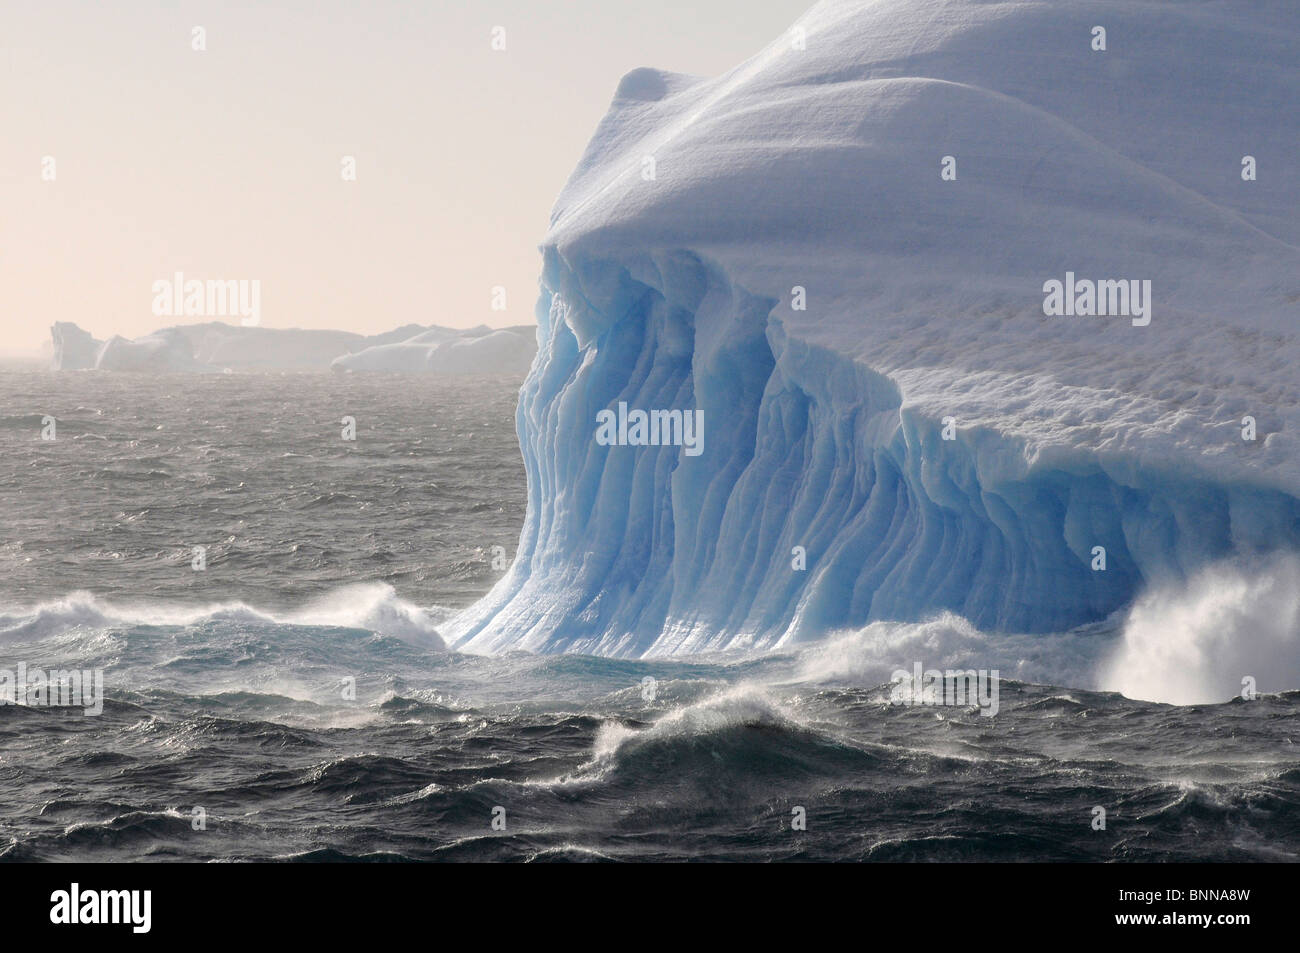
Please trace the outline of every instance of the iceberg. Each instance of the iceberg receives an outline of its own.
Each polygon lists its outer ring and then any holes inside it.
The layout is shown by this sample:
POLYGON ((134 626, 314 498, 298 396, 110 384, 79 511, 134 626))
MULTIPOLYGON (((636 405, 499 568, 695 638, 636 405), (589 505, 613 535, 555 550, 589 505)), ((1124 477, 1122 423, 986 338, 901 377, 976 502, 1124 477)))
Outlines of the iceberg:
POLYGON ((94 368, 98 354, 104 343, 95 339, 87 332, 72 322, 57 322, 51 327, 52 367, 57 370, 81 370, 94 368))
POLYGON ((629 657, 788 646, 876 620, 909 621, 949 611, 990 632, 1046 633, 1094 622, 1130 605, 1149 585, 1187 579, 1214 561, 1295 549, 1300 543, 1300 398, 1294 369, 1300 362, 1300 169, 1294 162, 1300 82, 1300 7, 1290 3, 919 0, 828 0, 747 63, 709 80, 646 68, 629 72, 556 204, 543 242, 538 355, 522 390, 516 418, 528 481, 527 516, 512 566, 489 594, 442 630, 456 649, 570 651, 629 657), (677 444, 625 445, 595 440, 599 414, 627 407, 701 413, 709 439, 696 457, 677 444), (1130 319, 1121 289, 1149 291, 1130 319), (1069 280, 1070 307, 1048 306, 1069 280))
POLYGON ((495 330, 482 326, 462 332, 441 328, 434 328, 400 342, 376 345, 335 359, 332 363, 334 370, 420 373, 432 373, 442 376, 471 375, 507 375, 522 377, 528 372, 537 352, 537 327, 529 325, 495 330))
POLYGON ((98 348, 93 367, 102 370, 125 371, 153 371, 178 372, 204 370, 204 366, 195 360, 189 341, 179 329, 168 328, 132 340, 115 335, 98 348))
POLYGON ((224 370, 316 370, 334 367, 341 370, 429 371, 440 374, 508 374, 523 378, 536 351, 536 328, 531 326, 494 331, 486 326, 465 330, 409 324, 381 334, 366 336, 346 331, 268 328, 211 322, 165 328, 132 340, 117 336, 100 342, 74 323, 60 322, 51 327, 54 369, 181 372, 216 372, 224 370), (432 360, 432 351, 443 346, 440 359, 432 360))

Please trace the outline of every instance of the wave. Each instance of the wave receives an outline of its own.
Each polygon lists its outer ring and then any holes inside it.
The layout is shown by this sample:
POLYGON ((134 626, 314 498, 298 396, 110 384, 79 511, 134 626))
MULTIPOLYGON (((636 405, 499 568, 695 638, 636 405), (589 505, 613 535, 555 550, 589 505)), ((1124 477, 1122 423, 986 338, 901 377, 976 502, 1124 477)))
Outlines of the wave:
POLYGON ((647 726, 607 720, 596 733, 592 760, 575 773, 560 780, 561 785, 594 782, 641 791, 664 787, 760 786, 767 780, 868 773, 881 767, 881 757, 799 717, 792 710, 774 699, 762 685, 742 684, 701 701, 672 710, 647 726))
MULTIPOLYGON (((1125 616, 1118 613, 1103 622, 1052 634, 985 632, 955 613, 943 612, 918 622, 877 621, 859 628, 829 631, 819 638, 774 650, 732 650, 672 659, 623 659, 575 654, 545 655, 514 651, 488 656, 457 656, 467 676, 476 665, 539 700, 564 695, 565 687, 608 692, 621 709, 638 710, 641 679, 651 675, 659 682, 660 708, 707 702, 721 685, 752 684, 768 687, 830 685, 870 688, 888 685, 894 673, 921 664, 925 669, 996 670, 1004 680, 1093 691, 1113 691, 1138 700, 1181 705, 1222 703, 1241 695, 1244 683, 1264 694, 1300 688, 1300 555, 1283 554, 1215 563, 1187 581, 1150 586, 1125 616)), ((119 629, 150 626, 200 628, 215 623, 239 623, 254 629, 282 626, 362 630, 427 650, 446 651, 440 631, 451 610, 410 604, 385 582, 347 585, 289 611, 269 611, 238 601, 192 606, 113 602, 84 591, 22 609, 0 609, 0 645, 55 639, 109 639, 119 629)), ((221 664, 210 655, 184 660, 221 664)))
POLYGON ((193 607, 166 606, 154 604, 114 604, 82 590, 32 608, 0 612, 0 644, 36 641, 77 631, 136 626, 196 626, 211 622, 226 621, 361 629, 401 640, 425 649, 446 650, 437 627, 448 613, 436 607, 421 608, 398 597, 392 586, 382 583, 348 585, 329 594, 314 599, 298 610, 287 612, 264 611, 238 601, 193 607))
POLYGON ((926 669, 974 669, 997 670, 1001 679, 1083 688, 1094 688, 1097 660, 1114 644, 1114 623, 1104 623, 1050 635, 983 632, 961 616, 945 612, 919 623, 875 622, 860 629, 841 631, 799 649, 790 677, 793 682, 854 684, 868 686, 887 684, 896 670, 910 670, 917 661, 926 669))

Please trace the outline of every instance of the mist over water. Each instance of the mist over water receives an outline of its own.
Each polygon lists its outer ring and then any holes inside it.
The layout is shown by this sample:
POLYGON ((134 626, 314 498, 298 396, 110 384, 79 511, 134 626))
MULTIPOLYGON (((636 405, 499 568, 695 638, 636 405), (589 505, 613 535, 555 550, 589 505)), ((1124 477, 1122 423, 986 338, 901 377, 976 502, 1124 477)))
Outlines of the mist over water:
POLYGON ((1128 614, 1088 628, 1039 637, 984 633, 952 614, 916 623, 880 622, 767 654, 643 660, 446 652, 438 627, 497 580, 492 546, 512 556, 523 517, 523 475, 513 421, 517 382, 281 374, 194 377, 0 372, 0 489, 7 521, 0 544, 0 667, 102 668, 107 698, 102 716, 71 709, 0 705, 0 857, 10 860, 209 859, 823 859, 924 860, 1295 859, 1300 852, 1300 765, 1294 746, 1300 674, 1277 663, 1295 654, 1297 562, 1288 557, 1210 569, 1184 585, 1154 588, 1128 614), (928 668, 997 669, 1002 679, 995 718, 974 708, 891 704, 890 673, 919 663, 928 668), (1240 677, 1250 673, 1265 696, 1243 702, 1240 677), (44 415, 58 418, 58 440, 38 439, 44 415), (340 439, 343 415, 357 418, 356 443, 340 439), (191 569, 192 546, 207 547, 207 570, 191 569), (1107 829, 1093 830, 1094 807, 1107 808, 1107 829), (807 830, 791 829, 796 808, 806 812, 807 830), (504 809, 505 831, 491 829, 495 808, 504 809))

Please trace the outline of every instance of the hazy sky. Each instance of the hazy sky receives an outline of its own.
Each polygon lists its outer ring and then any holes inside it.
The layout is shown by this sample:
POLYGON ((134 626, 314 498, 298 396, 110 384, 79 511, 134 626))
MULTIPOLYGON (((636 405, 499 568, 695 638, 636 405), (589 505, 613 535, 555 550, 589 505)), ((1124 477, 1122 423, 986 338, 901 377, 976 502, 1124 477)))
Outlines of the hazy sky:
POLYGON ((711 76, 756 53, 797 19, 812 0, 503 0, 483 3, 404 0, 231 2, 6 1, 0 12, 0 350, 35 348, 55 320, 74 321, 97 336, 136 335, 167 325, 207 319, 155 317, 151 284, 181 270, 187 278, 259 280, 263 326, 340 328, 370 333, 411 322, 464 326, 532 323, 539 267, 538 244, 552 203, 626 71, 645 65, 711 76), (492 287, 507 288, 507 311, 491 311, 492 287), (343 156, 356 156, 356 182, 342 180, 343 156), (504 27, 506 50, 492 50, 493 27, 504 27), (203 27, 206 51, 193 50, 194 27, 203 27))

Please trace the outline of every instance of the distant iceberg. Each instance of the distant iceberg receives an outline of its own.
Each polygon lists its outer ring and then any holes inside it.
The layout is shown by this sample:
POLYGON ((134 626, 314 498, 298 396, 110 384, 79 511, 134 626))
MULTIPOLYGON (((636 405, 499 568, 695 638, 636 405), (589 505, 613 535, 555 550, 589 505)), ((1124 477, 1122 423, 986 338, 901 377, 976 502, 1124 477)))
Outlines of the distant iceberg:
POLYGON ((535 326, 498 330, 482 327, 465 330, 410 324, 372 337, 343 331, 253 327, 215 322, 169 327, 132 340, 117 336, 100 342, 74 323, 59 322, 52 327, 53 367, 57 370, 88 370, 188 372, 218 372, 227 369, 303 370, 318 369, 403 371, 441 374, 497 374, 521 377, 526 373, 537 350, 535 326), (441 359, 433 360, 430 352, 444 348, 441 359))
POLYGON ((1300 167, 1294 162, 1300 95, 1300 6, 1284 1, 1252 3, 914 0, 824 1, 757 56, 714 80, 643 69, 628 74, 554 209, 544 245, 538 357, 523 387, 517 418, 529 484, 527 520, 512 567, 490 594, 443 629, 462 650, 578 651, 628 656, 782 646, 876 619, 911 620, 947 609, 990 631, 1050 632, 1107 617, 1155 580, 1183 579, 1216 558, 1300 547, 1300 167), (597 415, 624 402, 632 408, 702 411, 709 439, 697 458, 675 445, 608 445, 594 440, 597 415), (1127 316, 1124 289, 1150 290, 1141 316, 1127 316), (1045 307, 1045 294, 1069 281, 1070 309, 1045 307))
POLYGON ((119 371, 193 371, 206 369, 203 364, 195 360, 189 341, 179 329, 168 328, 131 340, 116 335, 97 348, 93 366, 97 369, 119 371))
POLYGON ((537 327, 520 326, 497 330, 481 327, 458 332, 436 327, 398 343, 381 344, 337 358, 331 363, 335 370, 422 373, 432 373, 440 376, 501 374, 521 377, 527 373, 537 352, 537 327))

